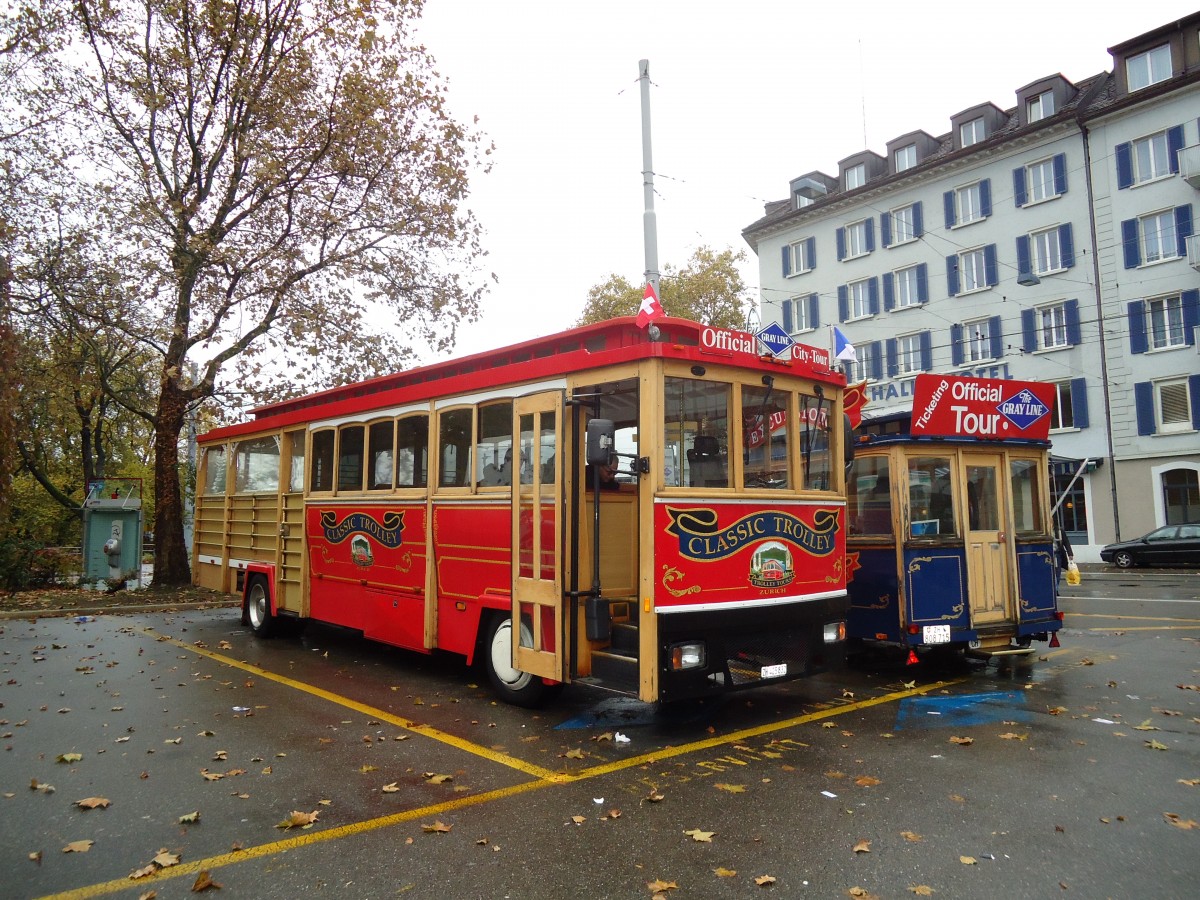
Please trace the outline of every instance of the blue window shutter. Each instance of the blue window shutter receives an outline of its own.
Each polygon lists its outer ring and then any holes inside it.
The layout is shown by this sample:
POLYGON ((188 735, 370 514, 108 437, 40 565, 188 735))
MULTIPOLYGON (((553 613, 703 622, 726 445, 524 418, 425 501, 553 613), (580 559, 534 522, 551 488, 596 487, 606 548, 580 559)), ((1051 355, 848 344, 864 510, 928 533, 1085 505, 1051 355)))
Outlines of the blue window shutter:
POLYGON ((990 185, 990 178, 984 178, 980 183, 980 192, 981 212, 984 218, 992 216, 992 205, 990 185))
POLYGON ((887 249, 891 244, 891 214, 886 212, 879 215, 880 224, 881 246, 887 249))
POLYGON ((1059 238, 1061 258, 1062 264, 1064 268, 1070 268, 1074 266, 1075 262, 1072 225, 1068 222, 1060 226, 1059 231, 1059 238))
POLYGON ((1031 243, 1029 235, 1023 235, 1016 238, 1016 245, 1018 265, 1018 277, 1032 273, 1031 262, 1031 243))
POLYGON ((1023 347, 1024 352, 1030 353, 1034 352, 1038 349, 1037 342, 1037 336, 1036 313, 1035 309, 1023 309, 1021 312, 1023 347))
POLYGON ((948 296, 955 296, 959 291, 958 255, 951 255, 946 257, 947 281, 947 286, 948 296))
POLYGON ((885 311, 891 311, 895 308, 894 285, 894 274, 889 272, 882 275, 883 299, 885 311))
POLYGON ((1061 195, 1067 193, 1067 178, 1065 153, 1061 153, 1054 156, 1052 162, 1056 194, 1061 195))
POLYGON ((1182 149, 1184 139, 1183 130, 1183 126, 1179 125, 1168 129, 1167 133, 1168 153, 1169 171, 1173 173, 1179 173, 1179 168, 1178 153, 1182 149))
POLYGON ((1128 219, 1121 222, 1121 230, 1124 254, 1124 268, 1128 269, 1137 268, 1141 264, 1138 230, 1138 223, 1136 219, 1128 219))
POLYGON ((1188 379, 1189 392, 1190 398, 1192 424, 1193 428, 1200 430, 1200 375, 1191 375, 1188 379))
POLYGON ((1134 395, 1138 435, 1151 435, 1155 433, 1155 418, 1153 386, 1152 382, 1140 382, 1134 384, 1134 395))
POLYGON ((985 281, 988 286, 995 286, 998 282, 998 272, 997 249, 996 244, 989 244, 984 247, 985 261, 985 281))
POLYGON ((846 322, 849 318, 848 295, 848 289, 846 285, 839 285, 837 289, 839 322, 846 322))
POLYGON ((953 324, 951 327, 951 344, 952 366, 958 366, 964 362, 963 339, 963 326, 959 324, 953 324))
POLYGON ((785 244, 782 248, 782 274, 785 278, 790 276, 791 272, 791 247, 785 244))
POLYGON ((1193 234, 1193 220, 1191 203, 1175 208, 1177 247, 1178 255, 1186 258, 1187 254, 1186 238, 1193 234))
POLYGON ((1013 179, 1014 203, 1017 208, 1021 208, 1025 205, 1027 197, 1026 186, 1025 171, 1024 167, 1019 167, 1013 170, 1013 179))
POLYGON ((782 309, 782 326, 784 330, 790 334, 794 329, 793 300, 783 300, 782 309))
POLYGON ((1079 301, 1076 299, 1070 299, 1065 302, 1066 321, 1067 341, 1070 346, 1078 346, 1081 342, 1081 324, 1079 308, 1079 301))
POLYGON ((810 237, 805 240, 805 245, 806 261, 810 270, 816 268, 815 237, 810 237))
POLYGON ((809 328, 816 328, 820 326, 819 315, 819 299, 817 293, 811 293, 807 299, 808 305, 808 315, 807 324, 809 328))
POLYGON ((888 338, 886 341, 886 364, 888 377, 895 377, 898 372, 898 344, 896 338, 888 338))
POLYGON ((921 363, 921 370, 927 372, 932 370, 932 357, 931 334, 929 331, 922 331, 919 336, 921 363))
POLYGON ((997 315, 989 318, 989 330, 990 354, 993 359, 1000 359, 1003 355, 1003 346, 1002 323, 1001 317, 997 315))
POLYGON ((922 262, 917 266, 917 277, 918 303, 927 303, 929 299, 928 282, 928 267, 926 263, 922 262))
POLYGON ((1071 389, 1072 421, 1075 428, 1084 429, 1089 427, 1088 408, 1086 388, 1086 378, 1075 378, 1070 381, 1071 389))
POLYGON ((871 342, 871 352, 869 357, 870 363, 870 377, 877 381, 883 378, 883 371, 882 346, 880 341, 871 342))
POLYGON ((1130 352, 1134 354, 1142 354, 1148 352, 1148 342, 1145 319, 1144 304, 1142 300, 1134 300, 1127 303, 1127 315, 1130 340, 1130 352))
POLYGON ((923 206, 922 201, 918 201, 913 204, 912 216, 914 235, 919 238, 924 235, 923 212, 923 206))
POLYGON ((864 222, 866 252, 873 252, 875 248, 874 243, 874 218, 868 218, 864 222))
POLYGON ((955 204, 954 191, 946 191, 943 196, 944 204, 945 225, 946 229, 952 229, 956 223, 955 204))
POLYGON ((876 315, 880 312, 879 279, 873 276, 868 282, 868 301, 870 313, 876 315))
POLYGON ((1193 345, 1195 340, 1195 330, 1200 324, 1200 290, 1194 289, 1181 292, 1181 301, 1185 334, 1185 340, 1188 345, 1193 345))
POLYGON ((845 231, 844 227, 838 227, 835 232, 836 242, 836 252, 838 261, 844 260, 846 256, 845 237, 845 231))
POLYGON ((1116 145, 1115 151, 1118 189, 1127 189, 1133 184, 1132 153, 1131 143, 1127 142, 1116 145))

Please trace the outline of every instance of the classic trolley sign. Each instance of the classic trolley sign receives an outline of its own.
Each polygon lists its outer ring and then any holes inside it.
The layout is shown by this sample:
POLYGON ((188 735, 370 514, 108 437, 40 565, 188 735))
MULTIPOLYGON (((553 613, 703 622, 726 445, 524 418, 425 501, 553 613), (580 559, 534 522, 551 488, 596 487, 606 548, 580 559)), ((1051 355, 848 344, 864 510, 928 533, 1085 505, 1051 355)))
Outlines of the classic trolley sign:
POLYGON ((1058 564, 1049 505, 1049 424, 1054 388, 1042 383, 921 374, 916 381, 911 421, 873 423, 861 439, 847 481, 851 610, 847 629, 852 640, 901 646, 915 663, 918 650, 937 648, 963 649, 983 655, 1030 653, 1032 640, 1056 642, 1062 618, 1057 609, 1058 564))
POLYGON ((808 675, 836 663, 842 654, 846 614, 843 380, 820 348, 763 344, 755 334, 662 319, 655 342, 630 317, 259 408, 248 422, 202 436, 193 570, 196 584, 242 594, 245 620, 264 637, 282 619, 314 619, 360 630, 367 637, 417 652, 450 651, 483 664, 498 694, 517 704, 537 703, 556 685, 578 680, 652 701, 698 696, 808 675))

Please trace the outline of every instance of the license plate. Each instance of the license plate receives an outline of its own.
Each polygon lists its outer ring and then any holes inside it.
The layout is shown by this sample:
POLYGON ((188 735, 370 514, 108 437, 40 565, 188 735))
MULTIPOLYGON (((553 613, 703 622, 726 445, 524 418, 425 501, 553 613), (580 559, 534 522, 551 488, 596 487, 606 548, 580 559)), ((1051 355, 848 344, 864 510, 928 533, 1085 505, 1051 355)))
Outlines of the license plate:
POLYGON ((922 641, 926 644, 941 644, 950 642, 951 636, 951 630, 949 625, 936 625, 932 626, 924 626, 922 630, 922 641))
POLYGON ((763 679, 780 677, 786 675, 788 670, 787 663, 770 665, 761 667, 760 675, 763 679))

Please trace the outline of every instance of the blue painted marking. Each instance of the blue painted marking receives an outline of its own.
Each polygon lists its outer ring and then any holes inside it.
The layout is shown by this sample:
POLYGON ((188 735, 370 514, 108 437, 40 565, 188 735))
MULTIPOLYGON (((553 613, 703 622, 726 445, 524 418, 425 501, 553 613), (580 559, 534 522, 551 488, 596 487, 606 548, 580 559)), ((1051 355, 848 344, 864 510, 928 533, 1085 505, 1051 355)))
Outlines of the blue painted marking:
POLYGON ((680 703, 663 706, 641 702, 635 698, 620 697, 606 699, 581 714, 554 726, 554 730, 568 730, 594 728, 627 728, 639 726, 688 724, 710 716, 725 703, 725 697, 715 697, 708 703, 680 703))
POLYGON ((926 696, 908 698, 902 701, 898 709, 894 730, 899 731, 906 727, 957 727, 974 726, 1005 721, 1031 722, 1032 716, 1026 706, 1026 696, 1020 691, 1005 691, 976 694, 932 697, 926 696))

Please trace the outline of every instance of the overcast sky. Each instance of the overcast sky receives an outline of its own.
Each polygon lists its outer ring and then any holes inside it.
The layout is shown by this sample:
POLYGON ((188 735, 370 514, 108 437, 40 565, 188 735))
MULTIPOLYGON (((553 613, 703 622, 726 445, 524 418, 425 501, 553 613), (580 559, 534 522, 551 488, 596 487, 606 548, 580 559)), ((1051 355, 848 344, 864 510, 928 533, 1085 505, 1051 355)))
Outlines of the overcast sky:
POLYGON ((982 102, 1012 108, 1017 88, 1057 71, 1075 83, 1110 68, 1108 47, 1195 11, 1194 0, 1091 5, 1022 0, 989 6, 933 0, 918 4, 809 2, 677 0, 429 0, 417 31, 449 84, 451 109, 464 122, 474 118, 496 146, 493 171, 475 176, 467 202, 486 230, 484 268, 498 277, 485 299, 483 319, 460 332, 456 357, 562 330, 578 320, 589 289, 614 272, 640 284, 644 270, 641 109, 637 61, 649 59, 659 263, 683 266, 698 245, 748 250, 743 279, 758 298, 758 264, 740 231, 762 215, 764 202, 786 197, 789 179, 816 169, 836 176, 838 161, 865 148, 884 154, 887 141, 916 129, 943 136, 953 114, 982 102))

